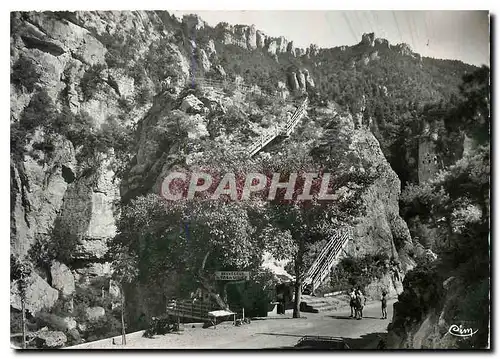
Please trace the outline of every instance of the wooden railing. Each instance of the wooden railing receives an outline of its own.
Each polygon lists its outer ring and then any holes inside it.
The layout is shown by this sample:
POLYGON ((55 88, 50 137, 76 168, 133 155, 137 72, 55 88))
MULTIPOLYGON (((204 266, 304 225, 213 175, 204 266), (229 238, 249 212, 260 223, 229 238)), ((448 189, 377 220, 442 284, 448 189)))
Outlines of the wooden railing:
POLYGON ((185 83, 186 85, 195 84, 202 87, 210 87, 219 92, 223 91, 223 89, 242 90, 260 95, 263 95, 264 93, 259 87, 254 85, 252 86, 239 82, 232 81, 226 80, 219 80, 202 77, 188 78, 185 83))
POLYGON ((329 274, 331 269, 335 263, 335 261, 349 240, 353 237, 352 227, 336 230, 327 244, 317 257, 309 269, 304 277, 304 284, 311 284, 313 292, 324 281, 329 274))
POLYGON ((194 319, 202 321, 209 321, 208 313, 211 311, 223 309, 217 304, 212 302, 204 302, 200 300, 176 300, 170 302, 167 306, 167 313, 180 318, 187 318, 194 319))
POLYGON ((263 135, 262 135, 247 148, 247 154, 251 157, 257 153, 274 139, 279 136, 283 136, 288 137, 295 128, 299 122, 306 113, 308 103, 308 99, 306 97, 303 102, 299 106, 291 117, 292 118, 288 119, 284 126, 280 127, 276 126, 270 131, 263 135))

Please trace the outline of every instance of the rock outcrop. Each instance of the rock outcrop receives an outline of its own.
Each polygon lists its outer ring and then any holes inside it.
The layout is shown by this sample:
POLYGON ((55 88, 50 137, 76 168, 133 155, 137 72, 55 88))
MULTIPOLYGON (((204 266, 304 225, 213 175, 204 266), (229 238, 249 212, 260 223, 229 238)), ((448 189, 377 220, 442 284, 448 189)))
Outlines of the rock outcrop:
MULTIPOLYGON (((58 299, 60 293, 55 289, 53 288, 37 274, 33 272, 28 278, 27 282, 25 298, 25 304, 26 310, 30 312, 33 315, 40 311, 40 310, 52 308, 58 299)), ((10 295, 10 306, 20 311, 22 307, 21 298, 19 291, 18 281, 11 282, 10 295)))
POLYGON ((372 47, 375 45, 375 34, 373 33, 364 33, 362 36, 362 38, 360 44, 366 45, 372 47))
POLYGON ((256 32, 256 42, 257 48, 261 49, 264 48, 266 43, 267 37, 264 33, 258 30, 256 32))
POLYGON ((67 341, 66 335, 60 331, 56 331, 42 330, 37 333, 35 338, 38 347, 53 349, 62 347, 67 341))
POLYGON ((191 32, 194 30, 199 30, 203 29, 206 25, 205 21, 202 20, 198 15, 194 14, 187 14, 189 15, 184 15, 182 19, 182 23, 186 26, 189 32, 191 32))
POLYGON ((385 48, 389 49, 390 46, 388 40, 381 38, 376 38, 375 41, 375 45, 385 48))
POLYGON ((52 287, 61 291, 64 296, 68 296, 75 292, 75 286, 74 277, 69 268, 64 264, 54 261, 50 269, 51 273, 52 283, 52 287))
POLYGON ((394 48, 398 53, 404 56, 412 56, 413 54, 413 52, 408 44, 404 43, 402 43, 395 45, 394 48))
POLYGON ((105 315, 105 309, 101 307, 97 306, 98 307, 91 307, 86 309, 86 313, 87 317, 90 321, 94 321, 105 315))
POLYGON ((291 91, 300 92, 304 92, 315 87, 314 82, 307 69, 301 69, 297 71, 292 71, 288 73, 287 77, 288 85, 291 91))
POLYGON ((399 179, 383 155, 378 142, 371 132, 363 128, 356 131, 352 137, 352 147, 370 164, 371 168, 376 169, 377 179, 365 192, 363 196, 367 212, 365 216, 361 217, 355 231, 354 240, 348 244, 348 251, 356 255, 373 254, 378 250, 388 254, 401 263, 400 271, 405 272, 413 268, 415 264, 408 254, 413 245, 409 230, 406 224, 399 214, 399 200, 401 184, 399 179))

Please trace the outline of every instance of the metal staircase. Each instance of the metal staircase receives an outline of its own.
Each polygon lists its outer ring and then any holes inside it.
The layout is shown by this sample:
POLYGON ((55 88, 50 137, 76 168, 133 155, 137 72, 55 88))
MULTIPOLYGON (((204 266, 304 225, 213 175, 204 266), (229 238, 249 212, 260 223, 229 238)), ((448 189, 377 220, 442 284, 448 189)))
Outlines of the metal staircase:
POLYGON ((347 227, 338 230, 333 234, 330 240, 317 257, 309 269, 304 277, 304 285, 310 284, 312 287, 312 291, 318 288, 321 283, 325 280, 339 255, 341 251, 346 245, 353 235, 353 231, 352 227, 347 227))
POLYGON ((263 135, 262 135, 247 148, 247 154, 251 157, 257 153, 274 139, 278 137, 278 136, 289 137, 299 122, 306 113, 308 104, 308 98, 305 98, 304 100, 291 117, 287 121, 284 126, 280 127, 275 127, 270 131, 263 135))

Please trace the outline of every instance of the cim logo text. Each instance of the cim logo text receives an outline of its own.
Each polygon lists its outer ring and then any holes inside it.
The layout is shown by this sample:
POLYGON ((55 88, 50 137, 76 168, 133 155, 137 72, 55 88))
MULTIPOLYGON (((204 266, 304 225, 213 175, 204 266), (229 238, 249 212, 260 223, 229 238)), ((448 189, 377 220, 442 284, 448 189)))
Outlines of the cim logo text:
POLYGON ((458 325, 454 324, 452 325, 451 325, 448 331, 451 335, 461 337, 471 337, 479 331, 477 330, 473 331, 473 328, 464 328, 462 325, 458 325))

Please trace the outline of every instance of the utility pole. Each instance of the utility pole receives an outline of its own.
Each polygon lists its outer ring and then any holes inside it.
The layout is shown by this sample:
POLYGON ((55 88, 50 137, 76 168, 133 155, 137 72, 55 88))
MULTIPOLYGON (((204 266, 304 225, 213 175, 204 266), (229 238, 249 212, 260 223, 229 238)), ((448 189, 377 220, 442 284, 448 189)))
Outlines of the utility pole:
POLYGON ((122 284, 121 289, 121 316, 122 334, 122 345, 126 345, 126 334, 124 317, 125 305, 125 300, 123 286, 122 284))

